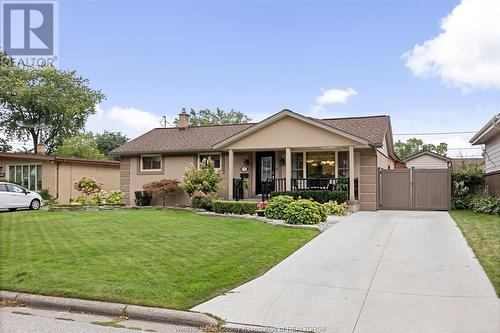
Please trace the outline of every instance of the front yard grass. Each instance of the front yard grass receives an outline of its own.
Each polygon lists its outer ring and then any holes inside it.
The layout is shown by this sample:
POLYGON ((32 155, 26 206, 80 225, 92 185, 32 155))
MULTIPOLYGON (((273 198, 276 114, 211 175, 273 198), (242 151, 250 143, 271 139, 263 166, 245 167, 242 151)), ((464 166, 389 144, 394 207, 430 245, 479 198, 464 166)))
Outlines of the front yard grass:
POLYGON ((455 210, 450 213, 458 225, 485 271, 492 283, 498 296, 500 296, 500 217, 498 216, 483 214, 465 210, 455 210))
POLYGON ((186 211, 134 210, 79 212, 24 212, 0 213, 0 289, 48 295, 71 297, 181 309, 189 308, 256 277, 272 267, 317 235, 319 231, 278 227, 254 221, 234 218, 201 216, 186 211))

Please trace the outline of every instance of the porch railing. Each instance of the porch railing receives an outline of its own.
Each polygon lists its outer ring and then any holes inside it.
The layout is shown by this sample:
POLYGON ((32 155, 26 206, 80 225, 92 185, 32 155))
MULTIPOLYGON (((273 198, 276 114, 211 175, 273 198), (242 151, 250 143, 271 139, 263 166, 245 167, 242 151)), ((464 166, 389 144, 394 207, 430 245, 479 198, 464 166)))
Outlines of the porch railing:
MULTIPOLYGON (((293 191, 302 190, 320 190, 341 191, 349 193, 349 178, 291 178, 291 188, 293 191)), ((270 193, 276 191, 285 191, 286 185, 286 181, 285 177, 280 179, 269 179, 261 183, 262 195, 262 199, 263 201, 268 199, 270 193)), ((359 183, 358 178, 354 178, 354 191, 355 199, 359 199, 359 183)))
POLYGON ((275 178, 273 179, 267 179, 261 183, 262 201, 264 201, 268 199, 271 192, 275 192, 276 191, 281 192, 286 190, 286 179, 284 178, 275 178))
POLYGON ((233 181, 233 199, 237 201, 243 199, 244 191, 244 182, 247 180, 240 178, 234 178, 233 181))

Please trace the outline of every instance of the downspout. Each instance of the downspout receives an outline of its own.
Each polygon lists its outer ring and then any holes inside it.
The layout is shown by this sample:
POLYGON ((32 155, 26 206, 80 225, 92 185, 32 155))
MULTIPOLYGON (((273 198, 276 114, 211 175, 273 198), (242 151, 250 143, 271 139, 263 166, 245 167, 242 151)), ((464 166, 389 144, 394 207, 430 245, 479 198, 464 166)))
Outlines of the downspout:
POLYGON ((52 199, 57 200, 59 196, 59 162, 55 162, 56 166, 56 178, 55 182, 56 188, 56 194, 54 198, 52 199))

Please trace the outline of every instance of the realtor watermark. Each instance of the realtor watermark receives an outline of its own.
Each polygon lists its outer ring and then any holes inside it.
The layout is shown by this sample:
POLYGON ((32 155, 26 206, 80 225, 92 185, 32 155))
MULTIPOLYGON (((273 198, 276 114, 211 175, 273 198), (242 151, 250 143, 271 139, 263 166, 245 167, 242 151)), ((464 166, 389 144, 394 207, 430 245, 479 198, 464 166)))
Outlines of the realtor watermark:
POLYGON ((1 32, 0 48, 10 55, 14 64, 18 66, 57 66, 58 60, 58 1, 10 1, 6 0, 0 2, 1 32))

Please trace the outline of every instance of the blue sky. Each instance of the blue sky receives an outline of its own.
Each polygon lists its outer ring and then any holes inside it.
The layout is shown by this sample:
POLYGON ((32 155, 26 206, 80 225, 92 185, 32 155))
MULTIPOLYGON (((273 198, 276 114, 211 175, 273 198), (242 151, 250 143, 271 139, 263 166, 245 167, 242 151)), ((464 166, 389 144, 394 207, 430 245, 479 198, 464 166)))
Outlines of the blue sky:
MULTIPOLYGON (((450 14, 460 1, 437 0, 417 1, 196 1, 79 1, 61 0, 59 4, 60 68, 73 69, 90 80, 93 87, 101 89, 107 96, 99 114, 89 120, 88 130, 122 130, 133 138, 155 124, 163 114, 172 120, 182 107, 235 109, 250 115, 253 120, 259 120, 284 108, 289 108, 302 114, 323 117, 333 117, 384 114, 391 115, 394 133, 476 130, 500 110, 500 95, 497 86, 474 82, 469 84, 442 74, 419 75, 406 65, 404 54, 413 50, 416 45, 435 38, 442 32, 441 19, 450 14), (345 90, 350 89, 356 93, 342 101, 328 100, 318 108, 317 98, 330 89, 345 90)), ((470 135, 423 137, 428 141, 448 141, 451 147, 464 147, 470 135)), ((479 151, 462 151, 469 155, 478 155, 479 151)))

